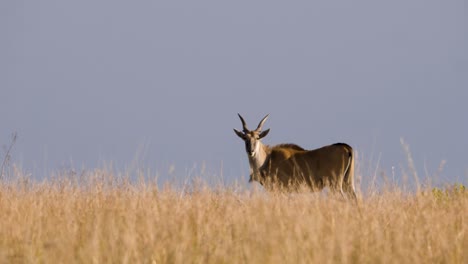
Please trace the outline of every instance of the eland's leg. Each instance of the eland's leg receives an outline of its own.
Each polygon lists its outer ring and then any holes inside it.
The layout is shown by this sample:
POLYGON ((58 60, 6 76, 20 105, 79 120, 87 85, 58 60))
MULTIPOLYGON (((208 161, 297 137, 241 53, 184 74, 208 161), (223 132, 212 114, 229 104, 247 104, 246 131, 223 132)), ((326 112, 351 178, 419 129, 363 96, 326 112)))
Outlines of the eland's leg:
POLYGON ((330 188, 333 194, 335 195, 340 194, 343 199, 346 200, 347 200, 342 187, 342 181, 338 181, 330 185, 330 188))
POLYGON ((344 191, 349 199, 351 199, 357 201, 357 196, 354 189, 354 185, 353 187, 352 184, 348 183, 344 183, 343 186, 344 191))

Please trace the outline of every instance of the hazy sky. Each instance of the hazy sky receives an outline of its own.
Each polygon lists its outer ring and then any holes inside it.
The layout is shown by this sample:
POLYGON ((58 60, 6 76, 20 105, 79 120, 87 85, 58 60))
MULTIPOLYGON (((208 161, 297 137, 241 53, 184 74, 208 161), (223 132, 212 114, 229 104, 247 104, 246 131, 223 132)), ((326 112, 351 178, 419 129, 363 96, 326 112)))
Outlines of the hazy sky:
POLYGON ((324 1, 101 1, 0 1, 0 144, 7 145, 14 130, 19 136, 12 159, 36 177, 57 169, 102 167, 103 162, 112 162, 117 169, 125 169, 135 160, 164 176, 172 164, 176 169, 175 174, 181 177, 195 173, 205 163, 207 174, 221 174, 228 179, 247 180, 248 166, 244 145, 231 129, 242 127, 236 113, 241 113, 252 128, 269 112, 271 117, 264 126, 272 130, 264 142, 270 144, 293 142, 309 149, 337 142, 347 142, 358 151, 364 176, 368 177, 380 156, 380 167, 389 174, 393 165, 399 175, 400 167, 406 168, 406 157, 400 144, 400 136, 409 144, 420 176, 435 173, 442 159, 447 161, 442 177, 449 182, 467 182, 468 174, 468 17, 466 0, 324 1))

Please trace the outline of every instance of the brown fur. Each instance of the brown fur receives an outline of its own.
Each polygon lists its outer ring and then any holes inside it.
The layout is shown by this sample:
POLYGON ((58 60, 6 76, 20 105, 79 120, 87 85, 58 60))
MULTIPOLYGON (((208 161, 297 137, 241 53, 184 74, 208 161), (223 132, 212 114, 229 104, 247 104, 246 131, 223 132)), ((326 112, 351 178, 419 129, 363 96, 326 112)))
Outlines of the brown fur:
POLYGON ((290 143, 287 143, 283 144, 279 144, 272 147, 274 149, 284 148, 289 149, 304 151, 305 149, 295 144, 290 143))
POLYGON ((332 191, 345 193, 355 199, 355 194, 353 181, 354 175, 354 163, 353 150, 349 145, 342 143, 338 143, 313 150, 306 150, 294 144, 283 144, 271 147, 267 147, 267 158, 264 164, 260 169, 260 173, 261 177, 258 181, 268 189, 277 188, 295 189, 300 185, 305 184, 313 190, 321 190, 328 185, 332 191))

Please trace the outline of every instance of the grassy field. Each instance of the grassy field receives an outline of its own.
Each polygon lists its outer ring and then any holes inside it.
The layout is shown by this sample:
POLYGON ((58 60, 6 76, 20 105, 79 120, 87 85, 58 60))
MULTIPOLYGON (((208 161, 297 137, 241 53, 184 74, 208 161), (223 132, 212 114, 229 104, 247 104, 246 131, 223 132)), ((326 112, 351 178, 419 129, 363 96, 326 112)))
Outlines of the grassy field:
POLYGON ((80 177, 59 176, 49 182, 34 183, 20 176, 0 184, 0 263, 468 263, 468 193, 460 188, 456 190, 422 190, 417 194, 408 194, 397 188, 371 193, 360 200, 358 205, 338 199, 316 194, 294 194, 266 193, 225 187, 215 188, 200 184, 185 191, 170 187, 158 188, 156 184, 145 182, 132 184, 113 176, 110 172, 97 170, 80 177))

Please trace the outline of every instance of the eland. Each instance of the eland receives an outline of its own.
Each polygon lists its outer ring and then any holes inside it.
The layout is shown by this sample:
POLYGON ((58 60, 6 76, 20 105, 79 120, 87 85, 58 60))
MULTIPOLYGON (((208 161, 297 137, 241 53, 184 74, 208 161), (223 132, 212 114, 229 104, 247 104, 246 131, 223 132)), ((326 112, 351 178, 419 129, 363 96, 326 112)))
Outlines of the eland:
POLYGON ((313 150, 307 150, 295 144, 281 144, 273 146, 269 146, 262 143, 261 139, 265 137, 269 133, 270 129, 262 131, 262 128, 269 115, 266 115, 259 123, 255 130, 249 130, 242 116, 238 114, 243 126, 243 132, 234 129, 235 134, 244 141, 250 167, 250 178, 248 182, 257 181, 268 190, 296 190, 301 186, 306 186, 313 191, 320 191, 328 186, 332 192, 339 193, 345 198, 347 197, 356 200, 354 181, 354 157, 352 147, 344 143, 338 143, 326 146, 313 150))

